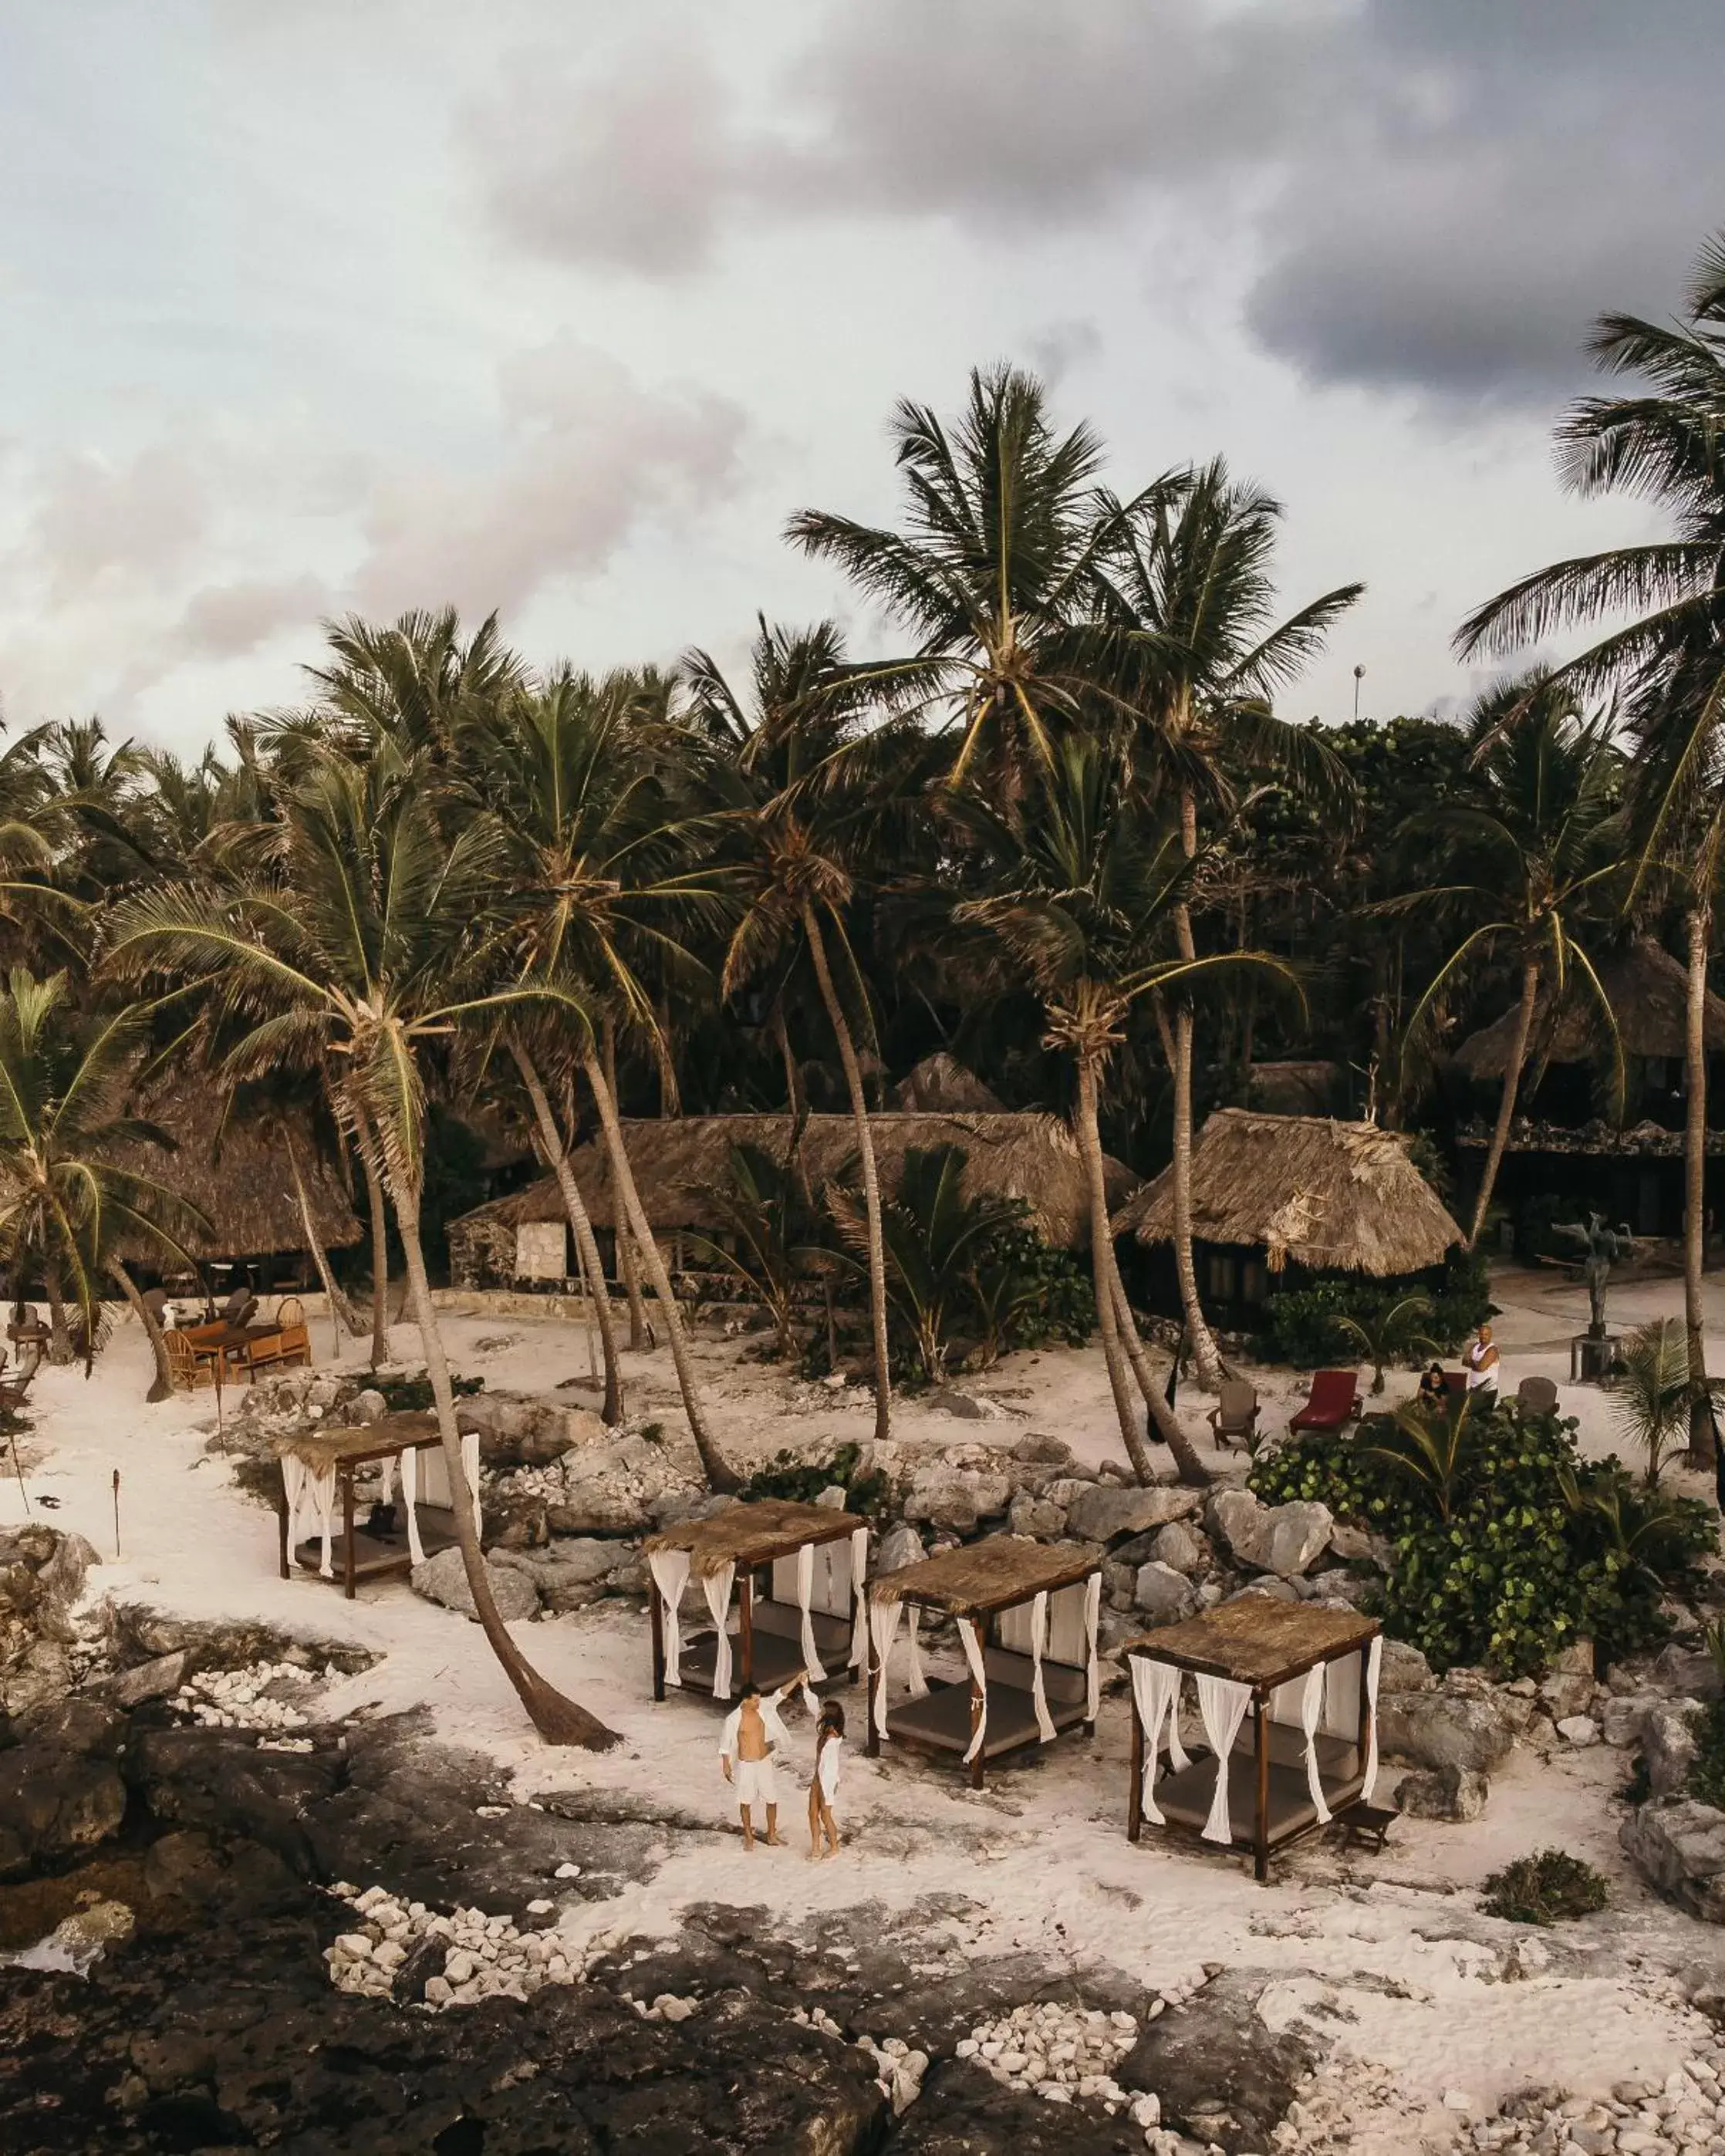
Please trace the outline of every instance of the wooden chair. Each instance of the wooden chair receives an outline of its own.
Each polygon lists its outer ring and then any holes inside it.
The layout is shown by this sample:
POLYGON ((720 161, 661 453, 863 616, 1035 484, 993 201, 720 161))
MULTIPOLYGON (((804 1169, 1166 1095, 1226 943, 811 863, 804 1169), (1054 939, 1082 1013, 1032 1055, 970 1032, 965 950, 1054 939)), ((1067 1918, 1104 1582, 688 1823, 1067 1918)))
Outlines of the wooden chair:
POLYGON ((302 1363, 309 1367, 313 1361, 309 1327, 300 1298, 289 1296, 279 1302, 275 1322, 275 1330, 249 1343, 244 1357, 249 1372, 263 1367, 302 1363))
POLYGON ((1209 1411, 1208 1417, 1215 1441, 1219 1445, 1231 1442, 1242 1444, 1249 1452, 1255 1450, 1259 1402, 1255 1386, 1243 1380, 1224 1379, 1219 1388, 1219 1405, 1209 1411))
POLYGON ((197 1337, 198 1332, 214 1328, 167 1328, 163 1334, 174 1385, 193 1390, 214 1384, 214 1354, 220 1351, 208 1348, 201 1349, 197 1337))
POLYGON ((1322 1368, 1313 1373, 1308 1399, 1289 1423, 1290 1431, 1338 1430, 1361 1414, 1357 1371, 1322 1368))

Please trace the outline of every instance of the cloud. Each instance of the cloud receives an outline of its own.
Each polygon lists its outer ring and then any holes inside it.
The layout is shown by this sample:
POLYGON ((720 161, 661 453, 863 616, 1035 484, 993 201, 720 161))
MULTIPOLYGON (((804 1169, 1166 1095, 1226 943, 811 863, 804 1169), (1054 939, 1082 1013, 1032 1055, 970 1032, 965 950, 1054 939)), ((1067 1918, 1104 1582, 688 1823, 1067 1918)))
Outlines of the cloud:
POLYGON ((328 588, 316 577, 302 575, 275 579, 254 578, 203 586, 188 598, 173 639, 184 652, 218 659, 237 657, 254 649, 281 629, 311 625, 331 608, 328 588))
POLYGON ((99 582, 159 586, 171 582, 205 537, 211 517, 205 477, 182 444, 149 446, 128 460, 110 460, 87 452, 61 456, 45 472, 17 562, 40 577, 53 603, 85 595, 99 582))
POLYGON ((363 611, 388 615, 409 606, 453 602, 470 613, 516 608, 547 582, 597 572, 645 524, 668 513, 696 513, 730 493, 737 481, 747 423, 740 407, 721 396, 691 390, 644 388, 620 362, 567 336, 511 362, 500 377, 507 450, 489 476, 429 469, 393 472, 377 479, 362 516, 366 552, 352 579, 353 597, 363 611))

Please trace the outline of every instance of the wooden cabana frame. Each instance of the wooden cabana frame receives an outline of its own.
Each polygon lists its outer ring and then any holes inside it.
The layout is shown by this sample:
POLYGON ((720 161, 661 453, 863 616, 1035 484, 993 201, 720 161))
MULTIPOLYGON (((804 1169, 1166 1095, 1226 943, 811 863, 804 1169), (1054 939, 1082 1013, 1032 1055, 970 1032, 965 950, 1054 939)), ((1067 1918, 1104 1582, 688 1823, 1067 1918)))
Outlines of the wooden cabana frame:
POLYGON ((942 1552, 881 1578, 870 1589, 867 1753, 878 1758, 882 1738, 959 1753, 969 1768, 972 1786, 981 1789, 986 1764, 1081 1725, 1087 1736, 1093 1730, 1100 1684, 1096 1650, 1102 1559, 1095 1547, 1000 1535, 942 1552), (916 1642, 916 1614, 926 1609, 957 1620, 970 1672, 968 1682, 924 1686, 916 1642), (1051 1596, 1082 1587, 1083 1663, 1046 1654, 1043 1640, 1051 1596), (886 1707, 887 1666, 901 1608, 910 1610, 912 1697, 896 1708, 886 1707), (1029 1652, 1001 1643, 1000 1620, 1024 1608, 1029 1611, 1029 1652))
POLYGON ((1150 1799, 1167 1830, 1251 1853, 1256 1879, 1266 1880, 1271 1855, 1371 1794, 1377 1767, 1375 1697, 1382 1630, 1377 1620, 1352 1612, 1246 1594, 1197 1617, 1154 1629, 1120 1650, 1133 1681, 1127 1839, 1139 1841, 1147 1813, 1147 1771, 1159 1763, 1163 1725, 1173 1714, 1175 1753, 1183 1676, 1217 1679, 1247 1691, 1254 1737, 1249 1753, 1230 1741, 1226 1760, 1226 1842, 1210 1825, 1220 1800, 1215 1752, 1205 1750, 1155 1785, 1150 1799), (1323 1709, 1330 1681, 1312 1686, 1312 1674, 1358 1657, 1357 1727, 1347 1739, 1323 1729, 1321 1714, 1307 1726, 1307 1691, 1323 1709), (1294 1728, 1276 1716, 1276 1695, 1302 1680, 1302 1726, 1294 1728), (1175 1673, 1172 1686, 1142 1681, 1137 1665, 1158 1665, 1175 1673), (1153 1691, 1155 1729, 1147 1732, 1144 1699, 1153 1691))
MULTIPOLYGON (((311 1572, 341 1579, 347 1599, 353 1599, 358 1581, 402 1574, 457 1541, 452 1510, 418 1498, 418 1455, 442 1450, 435 1416, 429 1412, 403 1412, 383 1416, 367 1425, 328 1428, 274 1441, 282 1472, 278 1495, 280 1577, 290 1578, 294 1563, 311 1572), (398 1479, 404 1514, 399 1532, 385 1537, 357 1526, 355 1481, 363 1470, 384 1467, 386 1491, 398 1479), (299 1514, 309 1506, 323 1532, 297 1545, 295 1532, 299 1514), (339 1501, 341 1524, 339 1536, 333 1532, 332 1514, 339 1501)), ((462 1448, 477 1519, 479 1508, 477 1438, 465 1437, 462 1448)))
MULTIPOLYGON (((868 1524, 862 1517, 828 1507, 774 1499, 735 1504, 708 1518, 686 1522, 647 1537, 643 1546, 649 1572, 654 1699, 663 1702, 668 1687, 700 1686, 726 1703, 745 1682, 770 1691, 804 1670, 816 1685, 847 1671, 854 1682, 863 1658, 868 1524), (842 1545, 847 1563, 846 1615, 819 1604, 815 1553, 842 1545), (683 1642, 680 1612, 683 1588, 691 1578, 701 1585, 714 1625, 683 1642), (734 1588, 737 1615, 737 1645, 732 1650, 729 1620, 734 1588), (757 1576, 770 1567, 764 1592, 757 1576)), ((825 1567, 829 1590, 839 1568, 825 1567)))

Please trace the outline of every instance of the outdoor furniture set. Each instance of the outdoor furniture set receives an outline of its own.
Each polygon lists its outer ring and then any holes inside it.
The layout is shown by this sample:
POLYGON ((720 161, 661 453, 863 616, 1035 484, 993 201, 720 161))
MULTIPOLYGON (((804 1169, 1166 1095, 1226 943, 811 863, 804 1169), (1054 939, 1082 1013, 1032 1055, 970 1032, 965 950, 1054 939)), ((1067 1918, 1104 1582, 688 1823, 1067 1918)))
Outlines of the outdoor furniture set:
POLYGON ((254 1322, 257 1299, 240 1289, 213 1320, 194 1326, 166 1327, 163 1336, 176 1383, 191 1390, 218 1383, 230 1373, 251 1379, 263 1368, 312 1363, 310 1330, 300 1300, 294 1296, 283 1297, 272 1320, 254 1322))
MULTIPOLYGON (((458 1540, 448 1476, 434 1414, 411 1411, 384 1415, 369 1424, 319 1430, 275 1440, 282 1479, 278 1497, 280 1577, 290 1578, 293 1563, 327 1579, 341 1578, 347 1599, 354 1599, 357 1583, 405 1573, 458 1540), (379 1474, 382 1492, 362 1525, 357 1517, 357 1479, 367 1471, 379 1474), (316 1530, 302 1542, 301 1526, 316 1530), (338 1505, 341 1527, 334 1527, 338 1505)), ((478 1436, 462 1437, 464 1473, 478 1523, 480 1501, 478 1436)))

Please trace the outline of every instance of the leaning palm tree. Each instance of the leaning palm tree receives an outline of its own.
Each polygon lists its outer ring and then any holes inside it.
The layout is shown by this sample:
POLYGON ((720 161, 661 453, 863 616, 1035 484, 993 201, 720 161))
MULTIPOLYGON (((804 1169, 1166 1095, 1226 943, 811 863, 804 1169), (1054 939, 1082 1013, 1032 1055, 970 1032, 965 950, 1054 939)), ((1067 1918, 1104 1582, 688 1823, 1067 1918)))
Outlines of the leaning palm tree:
POLYGON ((1171 1448, 1183 1480, 1206 1480, 1201 1464, 1149 1370, 1118 1273, 1107 1207, 1099 1122, 1100 1088, 1136 1005, 1157 994, 1183 993, 1201 975, 1250 970, 1286 981, 1291 978, 1278 962, 1253 952, 1190 957, 1178 948, 1178 910, 1188 901, 1199 860, 1187 854, 1178 819, 1158 819, 1133 791, 1121 754, 1096 741, 1070 740, 1057 747, 1051 766, 1027 792, 1021 816, 1009 819, 973 793, 952 798, 952 810, 984 864, 988 895, 961 901, 953 911, 957 926, 984 931, 998 947, 1004 972, 1028 983, 1042 1000, 1047 1045, 1070 1057, 1078 1081, 1075 1127, 1089 1183, 1093 1276, 1099 1326, 1122 1440, 1141 1480, 1153 1474, 1131 1394, 1128 1362, 1158 1435, 1171 1448))
POLYGON ((331 752, 321 757, 286 803, 271 852, 272 875, 220 891, 172 884, 140 894, 117 909, 110 930, 107 965, 122 980, 158 979, 201 991, 212 1038, 227 1044, 220 1075, 239 1081, 284 1064, 336 1075, 336 1101, 370 1128, 399 1229, 446 1462, 458 1541, 476 1614, 491 1647, 541 1733, 553 1743, 599 1747, 615 1741, 611 1732, 534 1672, 509 1634, 495 1606, 461 1457, 449 1371, 428 1280, 419 1219, 424 1169, 425 1060, 455 1031, 557 1000, 555 989, 498 987, 504 961, 494 910, 507 857, 495 824, 479 818, 447 842, 420 772, 384 742, 362 767, 331 752))
POLYGON ((1475 1203, 1467 1247, 1476 1247, 1484 1227, 1512 1126, 1543 990, 1555 1006, 1578 987, 1596 1005, 1611 1051, 1620 1096, 1623 1060, 1610 1004, 1582 937, 1609 917, 1625 877, 1625 829, 1620 799, 1622 763, 1610 740, 1608 719, 1583 721, 1568 687, 1553 679, 1527 678, 1490 690, 1478 701, 1470 720, 1480 794, 1476 803, 1444 806, 1414 819, 1409 830, 1449 843, 1449 873, 1444 881, 1384 902, 1384 911, 1430 911, 1458 924, 1461 932, 1414 1007, 1407 1030, 1410 1040, 1422 1036, 1443 999, 1488 959, 1506 957, 1516 968, 1519 997, 1497 1116, 1475 1203), (1518 707, 1527 716, 1507 732, 1505 713, 1518 707))
POLYGON ((208 1223, 164 1184, 120 1163, 141 1146, 171 1150, 172 1141, 156 1127, 125 1111, 148 1044, 146 1017, 131 1006, 101 1014, 80 1014, 64 972, 43 981, 16 967, 0 996, 0 1256, 16 1283, 23 1268, 39 1265, 67 1291, 80 1316, 86 1371, 100 1332, 102 1282, 113 1280, 138 1316, 151 1346, 156 1370, 148 1399, 164 1400, 172 1390, 172 1375, 161 1328, 141 1296, 120 1252, 136 1245, 188 1266, 193 1263, 182 1239, 208 1223))
POLYGON ((1702 247, 1678 322, 1656 324, 1619 313, 1600 318, 1590 348, 1600 367, 1643 383, 1633 394, 1582 399, 1561 422, 1558 439, 1566 485, 1584 497, 1623 493, 1648 498, 1669 520, 1670 536, 1556 563, 1519 582, 1472 614, 1457 634, 1463 653, 1512 653, 1574 625, 1612 624, 1558 671, 1582 693, 1614 690, 1622 701, 1636 746, 1634 793, 1642 873, 1662 860, 1673 866, 1685 912, 1690 987, 1686 1054, 1685 1291, 1691 1377, 1690 1451, 1700 1461, 1712 1456, 1712 1420, 1704 1352, 1702 1292, 1707 1071, 1704 1019, 1721 842, 1725 834, 1725 234, 1702 247))
MULTIPOLYGON (((456 744, 472 802, 487 803, 503 829, 512 942, 523 983, 557 983, 586 1010, 634 1026, 663 1054, 662 1037, 644 969, 685 979, 699 971, 680 933, 691 911, 711 899, 711 878, 686 867, 686 840, 637 726, 638 680, 628 675, 593 678, 563 668, 533 689, 470 706, 456 744)), ((619 1349, 597 1247, 541 1068, 547 1056, 569 1057, 592 1091, 622 1217, 615 1223, 619 1247, 632 1236, 659 1300, 691 1429, 711 1486, 732 1490, 738 1482, 711 1428, 672 1285, 641 1202, 621 1130, 608 1060, 592 1027, 538 1021, 530 1005, 511 1014, 501 1034, 522 1080, 593 1291, 605 1358, 608 1419, 623 1412, 619 1349)))
MULTIPOLYGON (((1331 626, 1364 590, 1356 583, 1328 592, 1278 622, 1273 563, 1283 507, 1260 488, 1235 482, 1219 458, 1203 468, 1163 482, 1123 521, 1109 547, 1110 604, 1091 663, 1110 691, 1105 705, 1138 780, 1178 799, 1183 845, 1195 857, 1203 818, 1233 813, 1243 776, 1270 773, 1291 790, 1332 803, 1349 790, 1344 770, 1309 731, 1276 719, 1271 700, 1320 653, 1331 626)), ((1173 1245, 1186 1333, 1199 1383, 1213 1389, 1222 1376, 1221 1361, 1202 1308, 1193 1255, 1191 1184, 1194 1112, 1194 1015, 1189 998, 1178 996, 1163 1022, 1173 1079, 1173 1245)), ((1181 901, 1173 920, 1179 950, 1189 961, 1197 955, 1189 905, 1181 901)))

